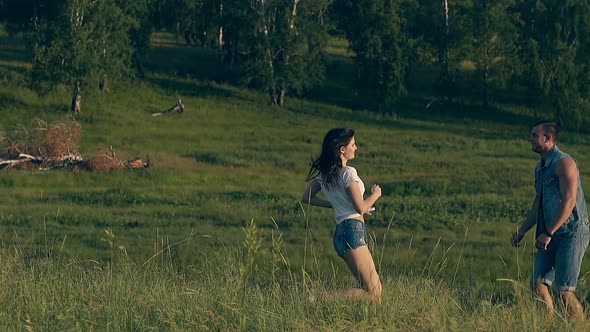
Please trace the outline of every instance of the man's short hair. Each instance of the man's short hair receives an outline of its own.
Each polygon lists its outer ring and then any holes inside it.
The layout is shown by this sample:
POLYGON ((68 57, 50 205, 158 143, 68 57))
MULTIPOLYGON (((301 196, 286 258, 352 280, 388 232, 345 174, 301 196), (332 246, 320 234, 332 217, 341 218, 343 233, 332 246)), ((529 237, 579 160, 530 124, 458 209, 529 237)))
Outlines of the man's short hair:
POLYGON ((541 126, 541 128, 545 134, 549 134, 553 137, 554 137, 555 142, 557 142, 559 138, 559 134, 560 130, 559 126, 554 122, 548 121, 540 121, 533 124, 532 128, 539 126, 541 126))

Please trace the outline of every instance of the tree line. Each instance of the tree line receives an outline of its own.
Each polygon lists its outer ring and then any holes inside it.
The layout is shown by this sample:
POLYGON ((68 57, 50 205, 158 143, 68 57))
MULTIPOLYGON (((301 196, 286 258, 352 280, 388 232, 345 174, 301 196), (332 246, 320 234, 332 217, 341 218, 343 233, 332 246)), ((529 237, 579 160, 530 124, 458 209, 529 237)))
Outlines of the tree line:
POLYGON ((469 98, 480 103, 484 110, 502 94, 514 91, 548 101, 557 122, 569 127, 579 126, 585 113, 590 107, 590 2, 584 0, 185 0, 0 0, 0 19, 10 31, 25 31, 31 34, 33 56, 31 74, 32 85, 39 91, 47 91, 59 83, 71 86, 76 97, 83 90, 96 87, 99 81, 104 89, 109 80, 143 75, 143 58, 153 31, 166 30, 183 37, 188 45, 215 49, 220 63, 240 65, 243 82, 267 92, 272 105, 283 106, 286 95, 298 95, 319 84, 325 79, 326 58, 323 50, 331 35, 348 39, 356 70, 356 89, 386 107, 395 103, 414 88, 410 83, 418 68, 428 68, 436 75, 431 87, 442 98, 453 100, 469 98), (462 92, 460 87, 467 84, 473 88, 469 93, 462 92), (472 68, 469 77, 463 74, 466 65, 472 68))

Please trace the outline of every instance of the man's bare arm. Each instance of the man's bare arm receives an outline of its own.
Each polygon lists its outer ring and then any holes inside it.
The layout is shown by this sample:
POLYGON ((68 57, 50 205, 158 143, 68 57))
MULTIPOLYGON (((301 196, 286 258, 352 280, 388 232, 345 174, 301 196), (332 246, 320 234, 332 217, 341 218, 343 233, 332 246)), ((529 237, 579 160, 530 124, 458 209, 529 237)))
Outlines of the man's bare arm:
POLYGON ((551 225, 553 225, 550 229, 546 230, 551 234, 555 233, 567 220, 571 214, 576 204, 578 184, 578 168, 575 160, 569 158, 565 158, 561 160, 556 169, 556 176, 558 177, 560 186, 561 202, 558 215, 551 225))

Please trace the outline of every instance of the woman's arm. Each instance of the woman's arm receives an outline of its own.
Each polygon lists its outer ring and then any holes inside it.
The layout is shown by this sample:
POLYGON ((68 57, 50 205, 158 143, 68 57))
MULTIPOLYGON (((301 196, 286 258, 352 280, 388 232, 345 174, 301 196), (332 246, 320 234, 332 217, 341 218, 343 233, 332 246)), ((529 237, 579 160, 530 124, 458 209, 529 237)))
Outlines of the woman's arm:
POLYGON ((317 193, 321 190, 321 185, 317 180, 313 179, 309 183, 301 199, 301 202, 312 205, 322 207, 331 208, 332 206, 330 202, 321 198, 317 197, 317 193))
POLYGON ((381 189, 379 185, 375 184, 371 187, 371 195, 365 199, 362 197, 358 183, 359 182, 354 181, 349 184, 347 191, 357 212, 361 215, 367 213, 369 208, 373 206, 377 200, 381 195, 381 189))

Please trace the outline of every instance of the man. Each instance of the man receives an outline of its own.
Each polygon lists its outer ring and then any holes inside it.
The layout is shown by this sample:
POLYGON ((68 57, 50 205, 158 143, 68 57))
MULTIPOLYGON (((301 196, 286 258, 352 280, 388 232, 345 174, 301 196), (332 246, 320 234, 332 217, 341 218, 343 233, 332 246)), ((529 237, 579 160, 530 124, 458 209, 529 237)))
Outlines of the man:
POLYGON ((517 246, 527 232, 536 224, 536 246, 538 250, 536 255, 532 280, 532 288, 545 303, 551 315, 554 311, 554 303, 549 288, 554 281, 561 299, 571 316, 576 319, 584 317, 584 311, 574 292, 576 288, 582 260, 590 239, 590 233, 587 209, 579 175, 578 165, 572 157, 558 149, 557 144, 559 132, 557 124, 550 122, 542 122, 534 125, 531 131, 530 141, 533 151, 542 156, 535 170, 535 182, 536 196, 525 221, 511 239, 512 245, 517 246))

